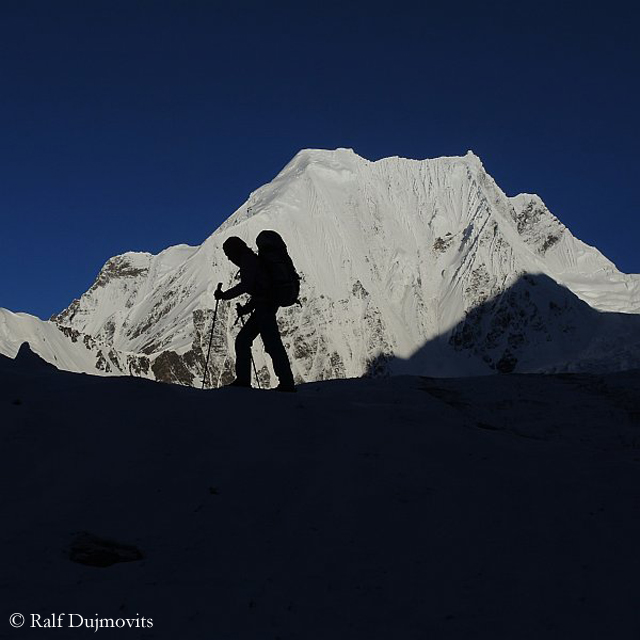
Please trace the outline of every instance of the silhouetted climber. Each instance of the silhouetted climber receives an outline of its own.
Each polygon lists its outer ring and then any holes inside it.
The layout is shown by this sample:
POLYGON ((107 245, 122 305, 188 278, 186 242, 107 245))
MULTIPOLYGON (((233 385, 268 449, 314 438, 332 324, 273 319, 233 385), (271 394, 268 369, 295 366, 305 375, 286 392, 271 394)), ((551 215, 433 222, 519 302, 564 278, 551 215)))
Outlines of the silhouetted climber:
POLYGON ((278 391, 295 392, 295 385, 288 357, 279 332, 276 316, 279 307, 289 305, 296 301, 299 284, 293 302, 283 294, 283 276, 277 272, 279 261, 270 259, 269 254, 269 240, 274 241, 273 234, 279 238, 286 252, 286 246, 276 232, 262 232, 257 238, 263 241, 266 233, 267 243, 266 253, 264 242, 257 241, 260 252, 260 257, 238 237, 230 237, 223 243, 223 250, 230 261, 240 268, 240 283, 226 291, 218 290, 213 294, 216 299, 229 300, 248 293, 252 298, 246 305, 238 305, 238 314, 252 314, 237 335, 235 343, 236 361, 236 380, 229 386, 251 387, 251 345, 259 334, 262 338, 265 349, 272 359, 274 370, 279 381, 278 391))

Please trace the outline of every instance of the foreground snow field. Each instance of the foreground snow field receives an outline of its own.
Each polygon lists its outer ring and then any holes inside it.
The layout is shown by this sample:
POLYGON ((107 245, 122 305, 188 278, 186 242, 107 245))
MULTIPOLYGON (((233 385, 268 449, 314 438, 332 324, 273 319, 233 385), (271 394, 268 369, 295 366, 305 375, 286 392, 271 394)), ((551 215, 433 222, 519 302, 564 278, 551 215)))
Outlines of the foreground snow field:
POLYGON ((114 637, 230 640, 305 639, 450 639, 637 638, 640 631, 639 584, 640 428, 639 371, 605 375, 514 375, 446 380, 411 376, 374 380, 352 379, 302 385, 297 395, 230 389, 204 391, 130 378, 102 378, 59 371, 23 351, 16 361, 0 356, 0 418, 2 490, 2 638, 114 637), (145 555, 141 560, 100 568, 71 562, 68 550, 81 531, 135 546, 145 555), (152 618, 153 628, 115 629, 30 629, 30 614, 64 613, 92 618, 152 618), (7 618, 16 611, 28 617, 26 626, 12 630, 7 618))

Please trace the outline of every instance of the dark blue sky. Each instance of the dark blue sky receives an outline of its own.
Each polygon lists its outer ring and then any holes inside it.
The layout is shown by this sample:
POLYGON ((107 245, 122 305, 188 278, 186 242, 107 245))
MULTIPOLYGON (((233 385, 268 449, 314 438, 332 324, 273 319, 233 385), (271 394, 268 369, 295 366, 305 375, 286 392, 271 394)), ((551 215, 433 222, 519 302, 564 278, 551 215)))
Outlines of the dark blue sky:
POLYGON ((506 193, 538 192, 553 212, 581 239, 598 247, 625 272, 640 272, 637 179, 640 132, 638 12, 629 2, 587 3, 387 2, 262 3, 198 1, 3 1, 0 5, 0 116, 2 124, 0 151, 0 306, 48 317, 87 289, 108 257, 129 250, 159 251, 174 243, 200 244, 255 189, 274 177, 299 149, 349 147, 370 160, 392 155, 421 158, 463 154, 472 148, 506 193))

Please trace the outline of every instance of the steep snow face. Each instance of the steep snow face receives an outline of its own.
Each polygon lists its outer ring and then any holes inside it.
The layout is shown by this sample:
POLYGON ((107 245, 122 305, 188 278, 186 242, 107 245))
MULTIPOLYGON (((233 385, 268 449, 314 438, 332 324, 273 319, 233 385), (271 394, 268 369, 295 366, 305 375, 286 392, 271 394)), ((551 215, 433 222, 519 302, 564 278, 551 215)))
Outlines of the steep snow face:
MULTIPOLYGON (((109 260, 91 289, 51 321, 61 329, 89 336, 103 357, 97 366, 104 371, 129 373, 188 384, 199 384, 210 336, 214 289, 219 281, 229 287, 236 271, 220 250, 225 238, 236 234, 252 245, 259 231, 269 228, 281 233, 302 276, 302 305, 279 311, 281 328, 297 379, 306 381, 404 371, 438 375, 452 375, 576 367, 587 352, 589 362, 608 369, 620 366, 599 350, 603 334, 632 346, 637 342, 636 325, 618 319, 613 337, 608 316, 640 312, 640 277, 623 274, 595 249, 574 238, 537 196, 524 194, 510 199, 501 191, 475 155, 418 161, 393 157, 370 163, 347 148, 333 151, 305 150, 296 155, 273 181, 254 192, 232 216, 199 247, 171 247, 157 256, 129 253, 109 260)), ((212 339, 211 384, 216 385, 233 377, 234 304, 221 303, 212 339)), ((258 347, 255 355, 261 381, 268 387, 274 380, 269 361, 258 347)))

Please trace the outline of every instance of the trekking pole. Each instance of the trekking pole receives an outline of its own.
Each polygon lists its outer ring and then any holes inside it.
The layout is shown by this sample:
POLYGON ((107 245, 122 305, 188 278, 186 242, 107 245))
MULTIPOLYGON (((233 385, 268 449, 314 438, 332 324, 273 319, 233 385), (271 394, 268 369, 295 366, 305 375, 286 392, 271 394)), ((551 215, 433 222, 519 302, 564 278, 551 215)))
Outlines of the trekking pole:
MULTIPOLYGON (((202 383, 202 388, 204 388, 206 377, 208 370, 208 366, 210 354, 212 340, 217 314, 219 302, 219 299, 216 299, 213 320, 211 330, 209 343, 204 373, 202 383)), ((219 282, 216 291, 222 291, 222 282, 219 282)))
MULTIPOLYGON (((256 381, 258 389, 261 389, 257 371, 254 359, 252 353, 250 353, 251 360, 256 381)), ((245 324, 243 316, 240 312, 241 305, 238 303, 236 306, 236 310, 238 314, 237 322, 238 318, 241 322, 243 328, 245 324)))

